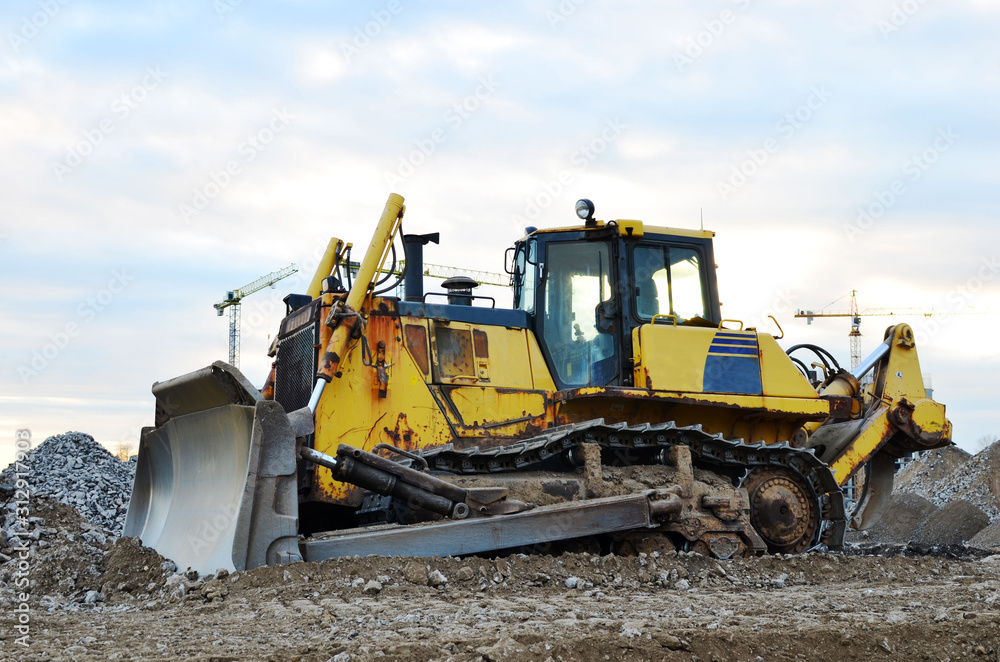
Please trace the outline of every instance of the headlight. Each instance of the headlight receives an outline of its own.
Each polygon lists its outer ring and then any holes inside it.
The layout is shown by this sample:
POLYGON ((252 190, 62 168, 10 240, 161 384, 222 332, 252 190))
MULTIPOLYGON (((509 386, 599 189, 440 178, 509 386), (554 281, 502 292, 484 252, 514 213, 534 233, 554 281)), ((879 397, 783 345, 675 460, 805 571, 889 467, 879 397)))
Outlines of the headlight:
POLYGON ((594 204, 588 199, 582 199, 577 201, 576 206, 576 213, 579 218, 586 221, 591 220, 593 217, 595 209, 594 204))

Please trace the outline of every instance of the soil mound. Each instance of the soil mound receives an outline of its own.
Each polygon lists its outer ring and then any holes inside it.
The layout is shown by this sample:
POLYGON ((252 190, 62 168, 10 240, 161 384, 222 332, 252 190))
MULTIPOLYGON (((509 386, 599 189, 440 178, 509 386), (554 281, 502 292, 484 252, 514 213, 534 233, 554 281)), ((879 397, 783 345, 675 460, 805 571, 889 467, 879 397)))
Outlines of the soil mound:
POLYGON ((903 492, 892 495, 888 506, 882 517, 871 529, 862 532, 850 531, 847 538, 849 542, 872 544, 884 543, 893 544, 905 544, 915 540, 915 534, 925 520, 939 508, 927 499, 916 494, 903 492))
POLYGON ((954 545, 961 544, 970 540, 989 524, 989 516, 981 510, 967 501, 963 500, 952 501, 937 509, 926 518, 914 533, 914 541, 919 544, 936 545, 954 545))

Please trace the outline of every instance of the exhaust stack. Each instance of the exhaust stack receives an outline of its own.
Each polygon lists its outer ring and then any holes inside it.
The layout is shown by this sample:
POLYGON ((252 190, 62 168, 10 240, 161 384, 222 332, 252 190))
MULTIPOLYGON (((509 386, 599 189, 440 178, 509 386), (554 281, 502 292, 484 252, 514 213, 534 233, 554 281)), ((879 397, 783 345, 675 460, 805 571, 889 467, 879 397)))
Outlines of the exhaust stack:
POLYGON ((421 235, 409 234, 403 236, 404 249, 406 265, 406 272, 404 282, 404 301, 423 301, 423 246, 429 243, 439 244, 439 232, 421 235))

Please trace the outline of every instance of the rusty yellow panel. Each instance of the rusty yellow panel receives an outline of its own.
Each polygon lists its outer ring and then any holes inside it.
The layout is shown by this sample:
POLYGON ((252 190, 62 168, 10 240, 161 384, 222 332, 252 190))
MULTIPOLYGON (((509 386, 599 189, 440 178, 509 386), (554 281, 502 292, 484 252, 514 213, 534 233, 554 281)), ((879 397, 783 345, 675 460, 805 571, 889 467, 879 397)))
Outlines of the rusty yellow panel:
MULTIPOLYGON (((443 322, 435 321, 430 323, 433 361, 433 382, 441 384, 488 386, 529 390, 536 388, 533 362, 530 357, 531 347, 526 341, 527 330, 496 326, 478 325, 460 322, 443 322)), ((544 366, 539 351, 538 358, 539 364, 544 366)), ((545 375, 551 383, 546 370, 545 375)))
POLYGON ((911 418, 914 426, 925 434, 931 436, 938 436, 950 438, 950 430, 951 426, 945 415, 945 405, 929 399, 925 398, 914 403, 914 408, 911 418))
POLYGON ((532 381, 532 388, 552 392, 557 390, 549 369, 545 361, 535 336, 531 331, 525 330, 521 330, 527 351, 527 366, 530 372, 532 381))
POLYGON ((843 485, 856 472, 859 467, 868 461, 879 447, 896 431, 888 419, 888 408, 884 407, 879 414, 870 418, 854 440, 848 445, 844 452, 829 466, 838 484, 843 485))
MULTIPOLYGON (((400 323, 403 329, 403 340, 404 346, 411 359, 419 370, 425 383, 430 382, 431 378, 431 357, 429 341, 428 326, 427 319, 413 317, 400 317, 400 323)), ((418 382, 413 381, 413 386, 418 382)))
POLYGON ((480 436, 523 437, 527 431, 532 431, 544 427, 547 401, 546 393, 529 391, 471 386, 441 389, 440 397, 446 401, 445 413, 460 436, 480 436))
POLYGON ((829 405, 826 401, 815 398, 801 398, 760 396, 733 394, 681 392, 611 387, 588 387, 575 390, 569 393, 556 394, 557 401, 565 401, 591 397, 603 397, 647 400, 665 405, 694 405, 708 408, 721 407, 760 412, 765 415, 776 415, 784 417, 798 417, 821 420, 829 416, 829 405))
POLYGON ((715 334, 715 329, 666 325, 645 324, 633 330, 633 348, 635 363, 635 385, 653 390, 697 393, 702 392, 706 358, 715 334))
POLYGON ((788 441, 801 425, 815 416, 782 413, 699 402, 694 398, 669 398, 660 393, 653 397, 627 397, 624 390, 610 389, 603 395, 592 395, 566 398, 566 394, 560 394, 556 424, 574 423, 603 417, 608 423, 626 422, 633 424, 637 422, 661 423, 671 421, 680 426, 699 425, 709 434, 721 434, 728 439, 742 439, 746 441, 771 443, 788 441))
MULTIPOLYGON (((391 364, 386 397, 380 397, 376 368, 363 365, 361 343, 357 340, 348 350, 340 363, 341 377, 333 379, 326 388, 316 411, 316 429, 314 447, 321 452, 334 455, 339 444, 346 443, 369 451, 378 443, 387 443, 407 450, 451 442, 452 436, 448 423, 424 382, 424 376, 403 346, 401 325, 391 317, 371 315, 367 324, 366 335, 369 346, 374 348, 381 341, 385 342, 386 363, 391 364)), ((353 506, 360 504, 360 491, 353 487, 333 480, 326 469, 316 468, 313 499, 353 506)))
POLYGON ((760 354, 761 374, 764 395, 772 396, 812 398, 818 398, 818 394, 801 372, 788 357, 770 334, 762 333, 757 335, 760 354))
MULTIPOLYGON (((530 336, 533 342, 533 335, 527 329, 511 329, 504 327, 479 327, 488 335, 489 349, 490 381, 493 386, 516 389, 538 389, 547 387, 537 385, 537 377, 543 382, 547 379, 551 384, 551 379, 535 343, 526 343, 526 338, 530 336), (537 365, 531 358, 531 344, 535 344, 538 352, 539 363, 537 365), (542 374, 535 374, 539 367, 542 374)), ((477 344, 477 358, 481 358, 477 344)))

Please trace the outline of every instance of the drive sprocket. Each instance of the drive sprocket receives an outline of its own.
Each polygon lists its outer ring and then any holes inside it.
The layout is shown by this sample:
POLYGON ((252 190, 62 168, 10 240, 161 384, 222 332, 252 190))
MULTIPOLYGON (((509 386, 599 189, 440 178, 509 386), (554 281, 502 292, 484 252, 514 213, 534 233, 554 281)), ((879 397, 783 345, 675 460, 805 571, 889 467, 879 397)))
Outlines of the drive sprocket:
POLYGON ((814 492, 802 476, 782 467, 757 467, 750 472, 743 483, 749 495, 751 524, 768 546, 768 550, 773 553, 800 553, 813 545, 821 524, 814 492))

